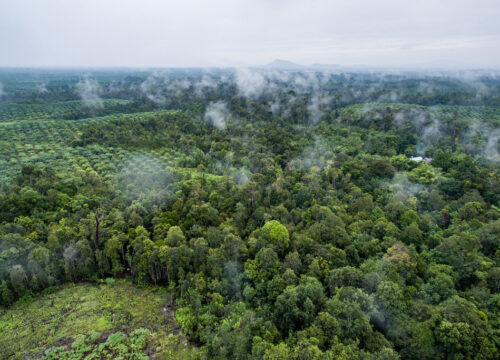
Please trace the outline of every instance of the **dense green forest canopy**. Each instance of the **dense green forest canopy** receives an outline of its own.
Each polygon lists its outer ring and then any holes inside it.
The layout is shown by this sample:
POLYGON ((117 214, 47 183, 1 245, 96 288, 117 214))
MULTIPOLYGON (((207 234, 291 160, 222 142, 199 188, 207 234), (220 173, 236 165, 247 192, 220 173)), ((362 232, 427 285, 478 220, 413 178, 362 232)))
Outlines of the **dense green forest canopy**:
MULTIPOLYGON (((66 283, 94 281, 114 277, 165 288, 174 296, 176 319, 184 334, 200 349, 194 357, 222 359, 497 359, 500 355, 500 76, 484 72, 446 73, 327 73, 280 71, 262 69, 80 70, 38 70, 0 69, 0 302, 7 310, 18 299, 36 297, 42 290, 66 283)), ((116 335, 123 344, 132 348, 139 333, 131 326, 128 339, 116 335)), ((90 349, 98 338, 91 334, 77 343, 90 349)), ((63 347, 46 353, 68 356, 63 347)))

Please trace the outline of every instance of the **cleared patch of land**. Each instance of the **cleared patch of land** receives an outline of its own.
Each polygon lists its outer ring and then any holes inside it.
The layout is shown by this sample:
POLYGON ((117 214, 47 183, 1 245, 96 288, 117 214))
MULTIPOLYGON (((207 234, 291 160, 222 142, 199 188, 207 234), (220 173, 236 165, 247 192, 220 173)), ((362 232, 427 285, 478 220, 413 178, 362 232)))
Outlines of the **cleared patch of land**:
POLYGON ((100 332, 103 339, 109 334, 120 331, 127 334, 138 328, 147 328, 152 332, 145 352, 152 358, 166 359, 171 358, 181 359, 196 357, 196 349, 188 343, 186 338, 181 332, 174 318, 174 311, 169 306, 169 294, 165 289, 158 287, 140 288, 125 280, 118 280, 113 284, 94 284, 88 283, 64 286, 45 293, 32 301, 19 301, 7 309, 0 309, 0 358, 11 359, 37 358, 45 349, 56 346, 68 346, 80 334, 86 334, 93 330, 100 332))

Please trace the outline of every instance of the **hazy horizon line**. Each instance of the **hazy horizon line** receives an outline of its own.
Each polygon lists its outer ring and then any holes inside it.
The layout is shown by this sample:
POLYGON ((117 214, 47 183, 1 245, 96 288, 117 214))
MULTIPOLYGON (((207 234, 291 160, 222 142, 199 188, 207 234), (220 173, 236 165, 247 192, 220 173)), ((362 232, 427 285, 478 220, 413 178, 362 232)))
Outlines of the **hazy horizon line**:
POLYGON ((169 69, 176 70, 231 69, 243 69, 241 68, 283 71, 315 70, 321 73, 321 67, 325 70, 329 69, 348 70, 358 71, 356 70, 373 71, 381 70, 390 71, 454 71, 500 71, 500 66, 483 66, 479 65, 449 66, 403 65, 381 65, 359 64, 348 65, 344 64, 326 63, 315 63, 308 65, 304 65, 289 61, 286 61, 296 66, 296 68, 289 68, 276 66, 272 66, 272 63, 264 64, 242 65, 198 65, 194 66, 156 65, 141 66, 129 65, 44 65, 0 65, 0 69, 4 70, 9 69, 42 70, 56 70, 60 69, 67 70, 80 70, 84 69, 105 70, 115 69, 118 70, 140 70, 144 71, 161 69, 165 70, 169 69))

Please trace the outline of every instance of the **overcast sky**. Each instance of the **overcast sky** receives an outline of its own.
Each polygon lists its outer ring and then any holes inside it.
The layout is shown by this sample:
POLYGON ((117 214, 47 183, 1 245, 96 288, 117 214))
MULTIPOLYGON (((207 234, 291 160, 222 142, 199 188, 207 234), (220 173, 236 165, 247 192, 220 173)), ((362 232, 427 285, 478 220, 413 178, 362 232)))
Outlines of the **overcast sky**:
POLYGON ((0 0, 0 66, 120 66, 145 67, 222 66, 243 66, 265 64, 277 58, 284 59, 307 65, 317 63, 328 64, 412 67, 469 67, 500 68, 500 0, 301 0, 174 0, 0 0))

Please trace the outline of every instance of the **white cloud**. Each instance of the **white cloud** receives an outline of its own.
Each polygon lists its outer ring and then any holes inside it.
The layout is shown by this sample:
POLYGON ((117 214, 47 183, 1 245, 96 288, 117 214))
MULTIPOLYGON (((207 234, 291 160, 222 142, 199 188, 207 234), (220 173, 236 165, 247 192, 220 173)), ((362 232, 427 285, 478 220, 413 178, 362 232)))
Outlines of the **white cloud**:
POLYGON ((227 108, 227 104, 221 101, 217 102, 213 102, 208 105, 205 111, 204 117, 206 121, 212 124, 219 129, 224 129, 229 115, 229 111, 227 108))
POLYGON ((103 103, 100 97, 99 98, 100 87, 97 81, 88 77, 89 76, 84 76, 84 78, 79 81, 76 85, 76 89, 80 97, 86 106, 91 107, 102 107, 103 103))

